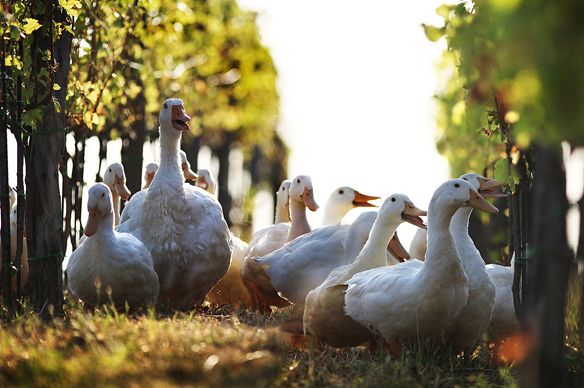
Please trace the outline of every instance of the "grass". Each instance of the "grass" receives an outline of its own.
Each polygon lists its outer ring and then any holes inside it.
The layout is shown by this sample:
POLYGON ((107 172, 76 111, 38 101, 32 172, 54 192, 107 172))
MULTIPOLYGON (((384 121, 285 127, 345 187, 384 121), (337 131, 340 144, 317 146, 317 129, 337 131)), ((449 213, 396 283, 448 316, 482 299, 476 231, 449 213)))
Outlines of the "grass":
MULTIPOLYGON (((279 323, 289 318, 289 313, 281 311, 271 316, 263 316, 244 310, 229 312, 224 310, 166 315, 152 311, 134 315, 121 314, 106 307, 94 313, 84 312, 80 306, 69 303, 66 310, 66 319, 55 319, 50 324, 42 321, 32 314, 26 314, 0 326, 0 386, 49 386, 54 387, 87 386, 167 387, 180 386, 254 386, 313 387, 320 386, 361 387, 386 386, 390 387, 431 386, 513 386, 517 384, 514 367, 496 365, 485 347, 467 359, 424 345, 405 350, 400 357, 393 358, 384 350, 372 351, 364 347, 340 350, 327 347, 306 346, 301 348, 291 346, 287 338, 278 328, 279 323)), ((567 315, 566 341, 569 366, 568 382, 572 386, 582 386, 584 381, 584 357, 577 325, 577 309, 570 308, 567 315)), ((577 306, 579 282, 572 281, 569 306, 577 306)))

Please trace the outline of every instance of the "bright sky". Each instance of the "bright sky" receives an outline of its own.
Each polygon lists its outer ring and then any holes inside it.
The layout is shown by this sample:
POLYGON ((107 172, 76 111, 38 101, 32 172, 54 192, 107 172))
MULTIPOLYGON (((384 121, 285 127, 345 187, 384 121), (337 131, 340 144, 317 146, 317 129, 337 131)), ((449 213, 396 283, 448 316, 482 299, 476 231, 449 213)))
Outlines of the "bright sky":
MULTIPOLYGON (((323 211, 326 199, 335 188, 346 185, 368 194, 384 197, 396 192, 407 194, 418 207, 426 209, 434 189, 448 177, 448 165, 435 149, 436 132, 433 95, 437 90, 436 63, 444 46, 426 40, 421 23, 439 24, 441 20, 434 11, 444 1, 426 0, 395 2, 380 0, 351 1, 337 0, 239 0, 240 7, 260 13, 258 19, 263 43, 269 47, 277 67, 282 116, 280 130, 291 150, 289 175, 307 174, 312 177, 316 199, 323 211)), ((406 248, 416 227, 404 224, 400 229, 400 237, 406 248)), ((323 215, 320 210, 309 219, 317 227, 323 215)))

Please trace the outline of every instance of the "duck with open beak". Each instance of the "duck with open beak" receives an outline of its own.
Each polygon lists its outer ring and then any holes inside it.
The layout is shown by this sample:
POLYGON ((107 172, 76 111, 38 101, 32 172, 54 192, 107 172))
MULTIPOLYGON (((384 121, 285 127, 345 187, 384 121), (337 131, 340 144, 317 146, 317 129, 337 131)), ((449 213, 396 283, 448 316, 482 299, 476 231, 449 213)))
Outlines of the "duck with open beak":
POLYGON ((508 196, 504 192, 503 194, 502 187, 504 183, 492 178, 487 178, 478 176, 477 178, 480 184, 478 192, 484 198, 500 198, 508 196))
POLYGON ((466 202, 467 206, 471 207, 491 213, 497 214, 499 211, 497 208, 488 202, 475 190, 469 189, 470 197, 466 202))
POLYGON ((171 120, 173 128, 180 131, 189 131, 190 127, 188 123, 191 119, 186 113, 184 106, 182 104, 178 105, 172 105, 172 111, 171 120))
POLYGON ((375 196, 371 196, 363 194, 357 191, 355 191, 355 195, 353 200, 352 202, 353 206, 358 207, 376 207, 378 206, 369 202, 370 201, 380 199, 380 197, 375 196))
MULTIPOLYGON (((426 216, 427 212, 418 208, 411 202, 406 202, 404 211, 401 214, 401 218, 402 220, 420 228, 425 229, 427 228, 420 216, 426 216)), ((402 245, 396 232, 395 232, 387 247, 388 252, 399 261, 402 262, 410 258, 410 256, 406 249, 402 245)))

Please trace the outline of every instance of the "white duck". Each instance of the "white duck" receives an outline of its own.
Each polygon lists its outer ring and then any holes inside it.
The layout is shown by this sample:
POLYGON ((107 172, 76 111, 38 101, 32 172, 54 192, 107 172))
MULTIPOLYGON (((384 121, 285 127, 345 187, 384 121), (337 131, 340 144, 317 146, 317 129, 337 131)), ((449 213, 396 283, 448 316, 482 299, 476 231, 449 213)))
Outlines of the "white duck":
POLYGON ((333 346, 338 347, 356 346, 372 338, 370 331, 346 315, 344 311, 344 294, 345 286, 337 287, 357 273, 377 267, 385 266, 387 262, 387 247, 398 226, 405 221, 409 222, 419 227, 426 227, 418 216, 425 216, 426 212, 416 208, 408 197, 402 194, 393 194, 385 200, 371 229, 369 237, 363 248, 353 262, 333 269, 324 282, 319 286, 308 293, 305 300, 304 317, 304 331, 333 346))
MULTIPOLYGON (((452 235, 465 272, 468 278, 469 290, 467 304, 457 317, 451 340, 456 350, 472 350, 483 334, 487 332, 495 301, 495 287, 487 274, 484 261, 468 232, 469 219, 473 209, 468 207, 458 209, 452 219, 450 229, 452 235)), ((477 174, 466 174, 459 177, 468 182, 484 197, 498 197, 502 195, 497 190, 502 185, 498 181, 483 177, 477 174)))
POLYGON ((427 248, 427 230, 423 229, 417 229, 412 240, 408 251, 410 256, 418 259, 423 260, 425 256, 427 248))
MULTIPOLYGON (((322 283, 333 269, 352 262, 366 242, 373 224, 377 216, 377 211, 361 213, 351 225, 335 225, 323 227, 301 236, 269 254, 255 259, 264 269, 268 276, 273 287, 285 298, 301 308, 304 303, 307 293, 322 283)), ((387 262, 391 264, 399 263, 394 256, 401 260, 408 258, 407 253, 400 244, 398 238, 393 238, 388 249, 392 252, 387 254, 387 262)))
MULTIPOLYGON (((244 255, 248 245, 247 243, 231 233, 231 238, 233 243, 233 247, 230 266, 227 272, 223 277, 211 290, 207 296, 207 300, 212 306, 230 305, 237 309, 242 304, 246 306, 251 306, 251 297, 241 277, 241 271, 244 255)), ((217 186, 214 176, 208 169, 198 169, 195 185, 205 190, 216 198, 217 194, 216 192, 217 186)))
POLYGON ((505 266, 497 264, 492 264, 486 265, 486 271, 496 288, 494 308, 490 323, 488 329, 488 339, 494 341, 500 341, 521 331, 521 325, 516 314, 514 305, 512 288, 514 275, 514 258, 509 266, 505 266))
MULTIPOLYGON (((258 245, 252 240, 242 266, 241 276, 252 296, 252 307, 267 311, 270 306, 283 307, 288 305, 289 303, 278 295, 272 286, 264 268, 255 261, 258 245)), ((288 190, 290 214, 291 223, 290 224, 286 241, 294 240, 297 237, 309 232, 311 229, 306 217, 306 208, 315 211, 319 208, 314 199, 312 183, 310 177, 301 175, 293 179, 288 190)))
POLYGON ((196 174, 197 176, 195 184, 215 196, 217 196, 217 186, 216 181, 212 173, 207 169, 199 169, 196 174))
POLYGON ((190 118, 185 112, 182 99, 169 99, 164 101, 159 120, 160 130, 161 159, 159 169, 148 189, 137 192, 124 209, 118 230, 131 233, 143 242, 151 252, 160 281, 160 301, 174 307, 181 308, 200 305, 209 291, 221 278, 229 268, 232 244, 229 231, 223 216, 221 205, 205 191, 197 187, 185 184, 179 154, 179 147, 183 130, 189 130, 188 122, 190 118))
POLYGON ((358 207, 373 207, 377 206, 368 202, 380 198, 380 197, 365 195, 350 187, 344 187, 340 187, 331 193, 326 203, 324 213, 322 226, 326 226, 340 224, 344 216, 351 210, 358 207))
POLYGON ((183 172, 184 177, 186 181, 192 180, 195 181, 197 180, 197 174, 192 171, 190 162, 189 162, 186 154, 183 150, 179 150, 181 161, 181 168, 183 172))
POLYGON ((468 295, 468 280, 461 263, 449 227, 452 216, 459 208, 469 206, 496 213, 497 209, 481 197, 468 182, 461 179, 454 179, 443 183, 435 192, 430 203, 428 213, 428 250, 425 261, 414 260, 389 267, 381 267, 359 273, 346 282, 345 311, 353 319, 362 325, 380 334, 392 348, 403 343, 430 340, 442 343, 449 338, 455 325, 457 316, 467 303, 468 295))
POLYGON ((131 307, 155 305, 159 291, 158 277, 154 269, 152 257, 145 245, 132 235, 128 233, 119 233, 114 230, 114 217, 111 191, 104 183, 97 183, 91 187, 88 193, 88 206, 89 216, 84 231, 87 238, 71 255, 67 266, 68 282, 68 287, 71 293, 89 305, 94 306, 111 302, 118 308, 123 308, 126 303, 131 307))
POLYGON ((158 170, 158 165, 156 162, 152 162, 145 166, 144 179, 145 183, 144 184, 143 189, 145 189, 149 187, 155 175, 158 170))
POLYGON ((114 211, 115 225, 120 224, 120 198, 126 200, 130 197, 131 193, 126 184, 126 177, 124 168, 121 163, 112 163, 107 167, 103 176, 103 183, 108 186, 112 194, 114 211))

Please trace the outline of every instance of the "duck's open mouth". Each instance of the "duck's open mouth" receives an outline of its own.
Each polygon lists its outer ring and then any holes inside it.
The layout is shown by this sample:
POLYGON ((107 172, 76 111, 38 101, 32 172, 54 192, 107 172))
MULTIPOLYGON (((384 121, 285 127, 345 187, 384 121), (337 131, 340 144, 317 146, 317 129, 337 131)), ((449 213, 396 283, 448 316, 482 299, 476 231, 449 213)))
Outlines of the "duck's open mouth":
POLYGON ((176 119, 172 121, 172 123, 174 128, 181 131, 188 130, 186 131, 190 130, 190 127, 187 122, 179 119, 176 119))
POLYGON ((404 221, 424 229, 427 229, 427 226, 426 226, 421 218, 417 216, 405 214, 405 212, 402 212, 401 217, 404 221))

